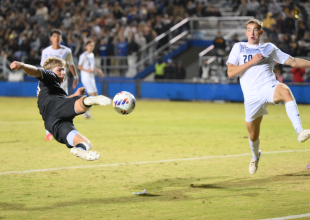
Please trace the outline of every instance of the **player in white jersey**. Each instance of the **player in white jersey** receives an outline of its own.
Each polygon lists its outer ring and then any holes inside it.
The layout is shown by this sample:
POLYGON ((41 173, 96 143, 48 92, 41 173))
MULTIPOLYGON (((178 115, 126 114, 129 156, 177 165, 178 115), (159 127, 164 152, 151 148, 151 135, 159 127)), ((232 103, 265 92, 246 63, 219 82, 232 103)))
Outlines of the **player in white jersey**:
POLYGON ((231 78, 238 76, 240 77, 240 82, 244 97, 245 115, 246 126, 249 134, 249 142, 253 156, 250 163, 249 170, 250 174, 255 174, 261 154, 259 149, 260 139, 259 141, 260 126, 263 116, 269 113, 265 110, 270 102, 276 104, 284 101, 288 116, 292 122, 298 136, 298 141, 303 142, 310 138, 310 130, 303 130, 296 102, 288 86, 277 81, 273 69, 275 62, 299 68, 310 68, 310 62, 302 59, 294 58, 278 49, 276 46, 271 43, 260 44, 260 37, 263 33, 262 26, 262 22, 252 19, 246 23, 246 35, 249 42, 239 42, 234 45, 227 61, 228 69, 228 76, 231 78))
MULTIPOLYGON (((78 68, 81 72, 81 80, 89 96, 96 96, 99 94, 98 93, 95 80, 95 73, 98 73, 100 77, 103 77, 103 72, 95 66, 95 58, 93 52, 95 44, 94 40, 88 39, 85 45, 86 51, 80 55, 78 64, 78 68)), ((89 110, 85 112, 84 117, 87 118, 91 118, 90 113, 90 108, 89 110)))
MULTIPOLYGON (((71 49, 60 44, 62 40, 62 34, 61 30, 57 29, 53 29, 50 33, 50 40, 52 45, 44 49, 42 52, 40 64, 42 68, 46 59, 50 57, 57 57, 62 59, 65 60, 75 80, 73 82, 72 86, 74 89, 77 85, 78 81, 78 75, 76 71, 75 66, 73 61, 71 49)), ((66 76, 65 78, 62 84, 61 83, 61 88, 63 88, 68 95, 68 80, 66 76)), ((47 130, 46 133, 46 140, 52 140, 52 136, 47 130)))

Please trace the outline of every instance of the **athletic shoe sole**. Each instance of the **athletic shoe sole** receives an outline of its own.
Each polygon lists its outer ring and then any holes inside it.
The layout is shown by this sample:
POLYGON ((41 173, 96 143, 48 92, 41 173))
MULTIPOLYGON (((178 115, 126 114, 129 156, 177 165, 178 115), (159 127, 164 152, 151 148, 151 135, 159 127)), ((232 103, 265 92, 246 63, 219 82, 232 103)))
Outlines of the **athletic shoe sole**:
POLYGON ((109 98, 102 95, 98 95, 100 96, 96 96, 84 98, 87 100, 84 100, 85 104, 90 105, 96 105, 107 106, 111 104, 112 102, 113 101, 109 98))
POLYGON ((71 148, 70 152, 71 154, 80 158, 86 160, 90 161, 99 159, 100 157, 100 153, 95 151, 87 151, 75 148, 71 148))
POLYGON ((308 128, 307 130, 303 130, 299 133, 298 137, 298 141, 301 143, 305 142, 306 141, 310 138, 310 131, 308 128))

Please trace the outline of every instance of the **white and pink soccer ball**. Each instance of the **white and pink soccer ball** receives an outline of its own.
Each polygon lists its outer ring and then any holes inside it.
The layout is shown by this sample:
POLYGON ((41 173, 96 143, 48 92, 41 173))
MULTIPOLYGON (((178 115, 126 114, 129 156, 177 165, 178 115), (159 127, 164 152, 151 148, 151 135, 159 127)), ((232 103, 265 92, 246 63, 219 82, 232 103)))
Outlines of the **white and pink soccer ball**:
POLYGON ((116 94, 114 98, 113 99, 113 106, 116 111, 121 114, 126 115, 131 113, 135 108, 136 104, 136 100, 134 96, 131 93, 124 91, 121 92, 116 94))

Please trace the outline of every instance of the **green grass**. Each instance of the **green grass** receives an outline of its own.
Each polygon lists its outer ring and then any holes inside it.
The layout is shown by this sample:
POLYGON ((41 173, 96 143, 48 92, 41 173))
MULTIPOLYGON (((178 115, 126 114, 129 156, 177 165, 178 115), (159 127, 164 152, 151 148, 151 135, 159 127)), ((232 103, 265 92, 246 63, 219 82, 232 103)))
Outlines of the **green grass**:
MULTIPOLYGON (((310 161, 310 151, 285 153, 263 154, 267 152, 310 149, 310 141, 300 144, 291 123, 286 114, 285 106, 268 106, 269 115, 264 116, 260 138, 262 155, 257 173, 253 176, 247 172, 251 156, 217 157, 207 159, 149 163, 145 164, 129 164, 117 166, 104 166, 15 174, 0 174, 0 219, 262 219, 310 213, 310 170, 305 168, 310 161), (138 192, 144 189, 149 193, 145 196, 133 195, 132 192, 138 192)), ((244 118, 244 104, 220 104, 201 102, 138 101, 134 112, 126 116, 119 115, 110 107, 93 107, 92 112, 95 120, 86 120, 80 116, 75 119, 75 124, 79 132, 85 136, 92 142, 94 149, 101 153, 101 158, 96 161, 85 161, 70 155, 69 149, 55 141, 48 142, 44 140, 45 132, 43 122, 38 110, 35 98, 0 98, 0 173, 64 167, 69 167, 177 159, 194 158, 206 156, 236 155, 250 153, 244 118)), ((304 128, 310 128, 310 106, 298 105, 304 128)))

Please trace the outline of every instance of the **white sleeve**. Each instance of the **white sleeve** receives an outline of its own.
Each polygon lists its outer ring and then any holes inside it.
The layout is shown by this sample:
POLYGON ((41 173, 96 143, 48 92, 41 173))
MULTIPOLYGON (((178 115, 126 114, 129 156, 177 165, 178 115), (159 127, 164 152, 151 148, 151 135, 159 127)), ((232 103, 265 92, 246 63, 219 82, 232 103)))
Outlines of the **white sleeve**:
POLYGON ((85 53, 82 53, 79 58, 78 65, 83 65, 84 61, 86 56, 85 57, 85 53))
POLYGON ((283 64, 284 64, 286 60, 291 56, 283 52, 278 48, 275 45, 274 48, 275 52, 274 55, 273 60, 278 63, 283 64))
POLYGON ((74 65, 74 64, 71 51, 72 50, 68 49, 68 53, 66 59, 65 59, 67 63, 67 65, 74 65))
POLYGON ((240 47, 240 43, 235 43, 229 55, 229 57, 226 63, 227 66, 228 64, 229 63, 230 63, 236 66, 239 64, 240 47))

